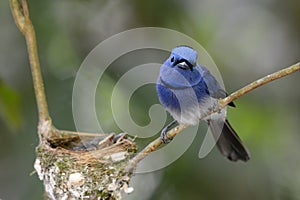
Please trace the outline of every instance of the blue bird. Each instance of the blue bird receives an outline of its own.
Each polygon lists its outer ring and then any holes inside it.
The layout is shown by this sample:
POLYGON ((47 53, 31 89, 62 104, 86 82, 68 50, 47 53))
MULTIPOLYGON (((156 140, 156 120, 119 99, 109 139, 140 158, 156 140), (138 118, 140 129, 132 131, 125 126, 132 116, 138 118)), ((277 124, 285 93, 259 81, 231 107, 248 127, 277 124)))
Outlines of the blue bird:
MULTIPOLYGON (((231 161, 235 161, 240 160, 245 161, 249 160, 250 155, 246 147, 243 145, 241 140, 229 123, 226 117, 226 109, 219 110, 221 111, 208 116, 207 115, 212 109, 216 108, 218 99, 226 97, 227 94, 207 68, 198 64, 197 62, 198 54, 195 50, 187 46, 178 46, 172 50, 171 54, 161 67, 156 87, 159 99, 164 108, 170 113, 174 120, 162 130, 161 137, 162 142, 165 143, 170 140, 166 134, 169 129, 177 123, 189 125, 196 125, 202 117, 207 122, 216 141, 216 144, 220 152, 231 161)), ((235 106, 232 102, 228 105, 235 107, 235 106)))

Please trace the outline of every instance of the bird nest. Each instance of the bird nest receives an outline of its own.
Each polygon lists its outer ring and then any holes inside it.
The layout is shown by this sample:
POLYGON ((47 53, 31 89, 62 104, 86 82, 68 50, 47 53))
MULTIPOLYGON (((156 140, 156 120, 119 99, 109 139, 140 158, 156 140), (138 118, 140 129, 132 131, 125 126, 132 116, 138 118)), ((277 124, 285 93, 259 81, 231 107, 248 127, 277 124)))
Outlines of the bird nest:
POLYGON ((125 134, 111 134, 106 136, 80 137, 78 136, 53 138, 50 140, 42 139, 39 145, 36 149, 37 157, 34 166, 39 178, 43 182, 48 199, 121 199, 122 192, 131 193, 134 188, 128 187, 131 175, 125 169, 130 159, 137 149, 135 143, 125 134))

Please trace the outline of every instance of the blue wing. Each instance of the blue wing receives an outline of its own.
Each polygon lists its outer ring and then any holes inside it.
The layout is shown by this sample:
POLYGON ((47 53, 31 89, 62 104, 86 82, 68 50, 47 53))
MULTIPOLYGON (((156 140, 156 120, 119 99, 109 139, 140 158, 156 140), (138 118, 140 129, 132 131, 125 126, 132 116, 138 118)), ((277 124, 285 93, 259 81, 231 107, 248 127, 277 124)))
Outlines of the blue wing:
MULTIPOLYGON (((207 86, 208 90, 209 93, 211 97, 218 99, 220 98, 224 98, 228 95, 224 89, 223 89, 215 78, 206 67, 202 66, 198 64, 197 68, 198 67, 207 86)), ((235 107, 235 105, 232 101, 231 103, 227 104, 233 107, 235 107)))

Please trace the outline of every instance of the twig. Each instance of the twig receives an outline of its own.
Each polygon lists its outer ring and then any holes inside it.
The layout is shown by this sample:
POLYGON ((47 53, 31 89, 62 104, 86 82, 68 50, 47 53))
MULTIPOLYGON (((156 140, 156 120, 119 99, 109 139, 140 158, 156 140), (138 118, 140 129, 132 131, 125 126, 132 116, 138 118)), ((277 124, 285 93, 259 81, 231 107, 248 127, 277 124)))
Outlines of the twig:
POLYGON ((63 137, 66 136, 68 137, 73 136, 88 137, 96 137, 107 136, 110 134, 104 133, 95 133, 81 132, 77 132, 66 130, 58 130, 57 128, 57 132, 63 137))
POLYGON ((223 108, 231 102, 235 100, 245 94, 255 89, 256 88, 268 83, 272 81, 283 77, 291 74, 295 72, 300 70, 300 63, 297 63, 293 65, 284 69, 278 71, 255 81, 248 85, 238 90, 227 97, 219 100, 219 107, 222 108, 223 108))
POLYGON ((14 19, 16 24, 19 29, 23 34, 25 36, 28 52, 31 69, 33 79, 34 87, 39 115, 39 122, 51 120, 49 115, 48 108, 45 95, 43 82, 41 72, 39 59, 35 34, 34 28, 30 19, 29 15, 28 6, 26 0, 22 0, 22 8, 18 0, 10 0, 10 4, 14 19))
MULTIPOLYGON (((247 93, 255 89, 256 88, 261 86, 272 81, 288 75, 300 70, 300 63, 298 63, 286 68, 281 70, 257 80, 246 86, 240 89, 223 99, 219 99, 218 103, 219 105, 219 109, 222 109, 234 100, 235 100, 247 93)), ((133 171, 136 167, 139 162, 152 152, 156 150, 162 143, 161 138, 157 138, 148 145, 140 152, 134 157, 131 160, 129 165, 127 166, 126 171, 130 173, 134 172, 133 171)), ((186 128, 189 126, 187 125, 180 125, 168 131, 167 136, 168 138, 172 138, 174 137, 186 128)), ((203 117, 204 118, 218 111, 219 110, 215 109, 203 117)))

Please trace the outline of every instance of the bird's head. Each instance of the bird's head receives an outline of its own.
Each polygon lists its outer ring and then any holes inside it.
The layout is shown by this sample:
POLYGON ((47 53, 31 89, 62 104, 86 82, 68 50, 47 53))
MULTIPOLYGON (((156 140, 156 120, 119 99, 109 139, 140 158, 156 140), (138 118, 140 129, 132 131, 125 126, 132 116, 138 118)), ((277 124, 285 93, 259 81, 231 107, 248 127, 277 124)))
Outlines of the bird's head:
POLYGON ((198 54, 195 50, 190 47, 186 46, 178 46, 173 49, 169 57, 164 63, 161 68, 160 74, 160 78, 167 84, 172 85, 175 87, 188 87, 192 86, 196 84, 200 81, 201 77, 199 70, 197 68, 197 62, 198 54))
POLYGON ((172 67, 177 67, 183 70, 189 70, 193 71, 193 68, 196 67, 197 63, 198 54, 195 50, 190 47, 186 46, 178 46, 173 49, 169 58, 168 57, 169 62, 172 67))

